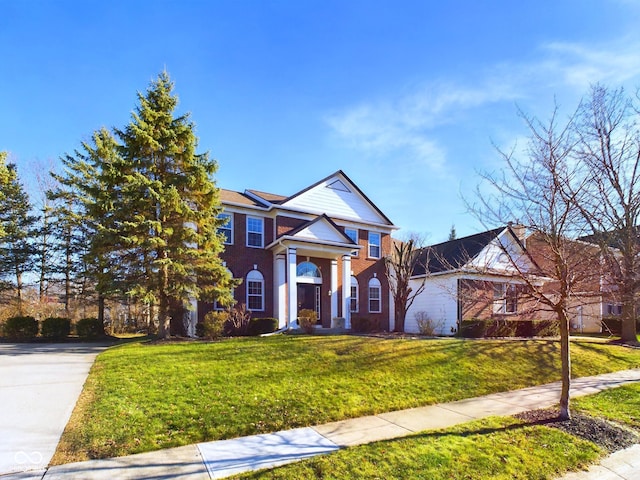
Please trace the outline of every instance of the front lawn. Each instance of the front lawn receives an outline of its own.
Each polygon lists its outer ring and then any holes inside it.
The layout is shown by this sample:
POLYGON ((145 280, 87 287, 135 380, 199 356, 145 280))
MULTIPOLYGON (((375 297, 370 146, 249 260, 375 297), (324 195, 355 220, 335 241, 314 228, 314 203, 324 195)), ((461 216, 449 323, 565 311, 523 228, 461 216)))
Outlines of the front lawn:
MULTIPOLYGON (((414 478, 445 479, 457 478, 476 479, 555 479, 570 470, 583 469, 600 457, 609 453, 591 442, 571 435, 551 426, 525 424, 523 419, 509 418, 491 418, 446 429, 426 432, 397 440, 384 441, 350 448, 278 468, 243 474, 233 478, 261 480, 276 479, 280 480, 381 478, 390 479, 410 479, 414 478)), ((572 402, 575 417, 577 412, 583 412, 597 419, 603 418, 618 424, 622 424, 640 434, 640 384, 631 384, 576 399, 572 402)), ((577 429, 588 437, 593 434, 588 429, 577 429)), ((599 443, 607 443, 598 438, 599 443)))
POLYGON ((494 417, 443 430, 431 431, 395 440, 384 441, 350 448, 283 467, 238 475, 234 479, 289 480, 318 479, 427 479, 431 480, 448 479, 528 479, 553 479, 572 469, 585 467, 598 459, 603 452, 593 443, 576 438, 555 428, 528 425, 523 421, 512 418, 494 417))
MULTIPOLYGON (((54 462, 61 463, 85 459, 116 456, 194 443, 319 424, 347 418, 455 400, 559 380, 558 342, 549 340, 513 341, 420 340, 371 338, 348 336, 325 337, 276 336, 267 338, 241 338, 212 343, 129 344, 110 349, 99 356, 89 376, 83 393, 60 443, 54 462)), ((640 366, 640 350, 583 341, 572 342, 573 376, 584 376, 640 366)))

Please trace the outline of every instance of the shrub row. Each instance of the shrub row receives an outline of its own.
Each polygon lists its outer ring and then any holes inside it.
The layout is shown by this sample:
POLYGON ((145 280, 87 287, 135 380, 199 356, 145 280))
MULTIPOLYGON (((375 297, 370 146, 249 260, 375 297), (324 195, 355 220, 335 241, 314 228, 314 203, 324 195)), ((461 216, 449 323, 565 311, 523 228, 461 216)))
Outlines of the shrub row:
MULTIPOLYGON (((52 339, 63 339, 67 337, 71 334, 71 320, 67 318, 55 317, 50 317, 43 320, 41 324, 33 317, 29 316, 18 316, 9 318, 4 322, 2 333, 5 338, 15 341, 22 341, 34 339, 39 333, 43 338, 52 339)), ((104 328, 97 318, 86 318, 79 320, 76 324, 76 332, 79 338, 84 339, 97 338, 104 335, 104 328)))
POLYGON ((196 324, 196 336, 211 340, 219 338, 223 336, 257 336, 262 334, 274 332, 278 327, 278 320, 274 318, 240 318, 244 316, 237 311, 231 316, 229 312, 221 311, 211 311, 206 314, 202 322, 196 324))
POLYGON ((490 319, 488 320, 469 320, 463 321, 460 330, 459 335, 463 337, 470 338, 501 337, 542 337, 555 336, 559 335, 559 327, 557 321, 549 320, 504 320, 490 319))
POLYGON ((360 333, 367 333, 379 331, 381 330, 378 319, 377 318, 361 317, 352 317, 351 322, 351 327, 353 332, 360 333))
MULTIPOLYGON (((622 318, 618 316, 613 317, 604 317, 602 320, 602 332, 607 334, 620 335, 622 332, 622 318)), ((636 327, 638 332, 640 332, 640 316, 636 320, 636 327)))

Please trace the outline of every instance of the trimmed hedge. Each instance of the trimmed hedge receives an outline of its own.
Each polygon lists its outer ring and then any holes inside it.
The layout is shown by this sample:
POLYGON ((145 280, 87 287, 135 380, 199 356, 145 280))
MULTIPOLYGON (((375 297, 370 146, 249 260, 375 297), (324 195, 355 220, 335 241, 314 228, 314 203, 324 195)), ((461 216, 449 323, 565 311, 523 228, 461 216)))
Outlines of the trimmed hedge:
POLYGON ((39 323, 33 316, 17 316, 15 317, 10 317, 5 321, 3 330, 5 337, 11 340, 28 340, 37 336, 39 331, 39 323))
POLYGON ((602 320, 602 333, 610 333, 614 335, 620 335, 622 331, 622 319, 619 317, 604 317, 602 320))
POLYGON ((248 336, 257 336, 259 335, 273 332, 278 329, 278 325, 279 323, 278 319, 274 318, 264 317, 266 318, 251 318, 248 327, 248 336))
POLYGON ((48 317, 42 322, 41 329, 41 335, 46 338, 53 338, 58 339, 68 337, 70 333, 71 329, 71 321, 69 318, 55 317, 48 317))
POLYGON ((351 320, 351 328, 353 332, 360 333, 367 333, 379 331, 380 329, 378 320, 376 318, 362 317, 353 317, 351 320))
POLYGON ((98 338, 104 336, 104 325, 96 318, 83 318, 76 323, 76 332, 78 337, 87 339, 98 338))
POLYGON ((490 319, 488 320, 467 320, 463 321, 460 329, 459 336, 469 338, 504 337, 538 337, 559 336, 559 327, 557 321, 547 320, 504 320, 490 319))

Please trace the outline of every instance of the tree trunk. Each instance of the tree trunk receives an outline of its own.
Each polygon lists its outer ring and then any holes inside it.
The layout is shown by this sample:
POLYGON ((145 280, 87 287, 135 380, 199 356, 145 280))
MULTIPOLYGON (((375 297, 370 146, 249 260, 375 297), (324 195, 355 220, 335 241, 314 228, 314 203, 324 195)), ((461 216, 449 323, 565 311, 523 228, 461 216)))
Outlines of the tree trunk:
MULTIPOLYGON (((159 324, 158 337, 162 339, 169 339, 171 334, 170 327, 170 311, 169 298, 167 293, 168 289, 168 268, 164 263, 160 268, 160 279, 158 296, 159 298, 159 305, 158 312, 159 324)), ((166 252, 161 252, 158 258, 166 258, 166 252)))
POLYGON ((633 344, 637 342, 634 294, 632 290, 633 287, 629 288, 626 284, 622 286, 624 290, 622 293, 622 308, 621 331, 621 342, 633 344))
POLYGON ((571 365, 569 338, 569 319, 565 310, 563 310, 559 316, 560 321, 561 365, 562 384, 560 402, 560 411, 559 418, 563 420, 571 419, 570 408, 571 365))
POLYGON ((406 302, 400 300, 394 302, 395 316, 395 320, 394 331, 396 332, 403 333, 405 330, 406 306, 406 302))
POLYGON ((22 273, 16 265, 16 293, 18 305, 18 309, 19 315, 23 315, 23 302, 22 293, 23 289, 22 278, 22 273))

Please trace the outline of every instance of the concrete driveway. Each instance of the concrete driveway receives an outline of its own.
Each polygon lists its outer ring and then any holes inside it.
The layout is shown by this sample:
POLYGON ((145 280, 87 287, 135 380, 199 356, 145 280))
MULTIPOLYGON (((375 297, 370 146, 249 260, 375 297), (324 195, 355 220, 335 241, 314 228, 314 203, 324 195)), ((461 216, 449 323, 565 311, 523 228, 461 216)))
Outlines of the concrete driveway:
POLYGON ((0 344, 0 475, 9 473, 43 469, 48 465, 54 453, 62 433, 69 419, 95 358, 107 346, 94 344, 67 343, 63 344, 0 344))

